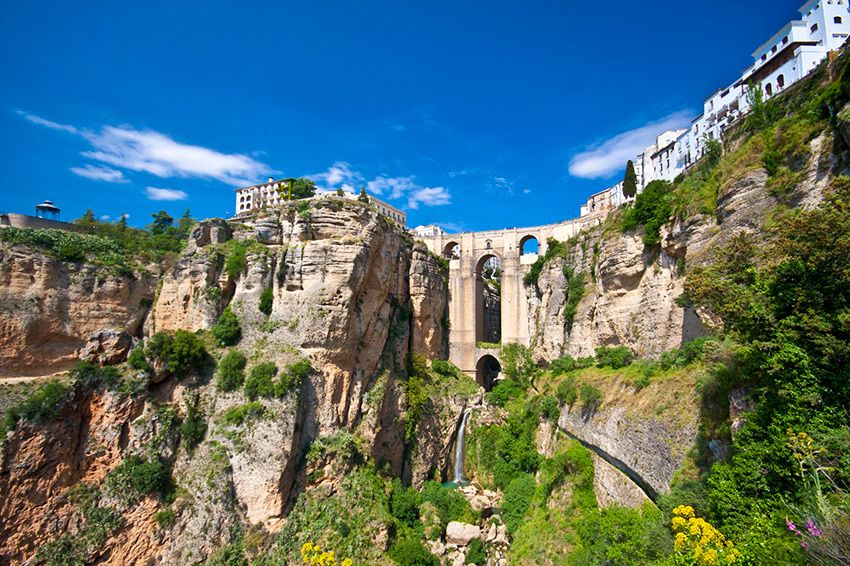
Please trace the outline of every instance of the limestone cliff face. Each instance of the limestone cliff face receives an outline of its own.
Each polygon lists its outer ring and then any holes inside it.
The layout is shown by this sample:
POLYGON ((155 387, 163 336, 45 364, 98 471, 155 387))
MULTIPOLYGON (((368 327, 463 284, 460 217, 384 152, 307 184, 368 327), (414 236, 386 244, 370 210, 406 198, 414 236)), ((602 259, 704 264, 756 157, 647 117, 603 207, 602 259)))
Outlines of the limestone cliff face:
POLYGON ((154 295, 156 273, 137 273, 131 276, 114 274, 103 268, 84 263, 68 263, 30 247, 7 244, 0 246, 0 376, 45 375, 66 369, 78 360, 78 353, 92 333, 106 329, 127 332, 132 335, 138 335, 154 295))
POLYGON ((695 215, 662 228, 660 246, 646 248, 642 241, 642 231, 623 234, 616 230, 601 231, 597 228, 581 235, 567 257, 552 260, 543 268, 537 287, 528 290, 530 334, 534 353, 538 359, 549 360, 567 354, 576 357, 593 355, 596 346, 626 345, 638 356, 653 357, 706 333, 715 322, 691 308, 682 308, 674 301, 683 293, 687 267, 708 260, 715 249, 740 231, 763 233, 765 223, 778 205, 812 207, 818 204, 831 179, 846 167, 846 156, 834 152, 834 133, 827 132, 811 141, 801 181, 790 194, 780 199, 770 192, 768 174, 758 164, 741 170, 718 194, 716 216, 695 215), (587 285, 572 325, 562 316, 566 302, 564 265, 586 275, 587 285))
MULTIPOLYGON (((22 424, 10 436, 4 453, 0 485, 9 495, 0 505, 0 561, 20 562, 32 556, 38 546, 66 532, 78 532, 83 519, 69 498, 69 489, 83 481, 96 484, 127 456, 152 454, 169 465, 180 492, 173 505, 174 525, 166 529, 157 526, 155 515, 164 507, 150 496, 131 506, 105 500, 121 512, 122 524, 93 559, 106 563, 145 563, 182 564, 200 562, 230 540, 232 528, 238 521, 272 534, 280 529, 296 496, 309 482, 304 469, 304 456, 314 440, 354 432, 368 448, 371 457, 397 475, 417 485, 441 470, 464 401, 450 396, 438 401, 438 410, 423 417, 414 447, 405 441, 406 402, 401 379, 413 351, 431 359, 446 355, 447 284, 436 259, 379 215, 362 205, 333 199, 314 201, 308 215, 276 211, 249 227, 208 220, 197 224, 185 251, 163 277, 144 332, 209 329, 227 305, 240 319, 243 337, 234 347, 249 357, 249 369, 258 362, 273 361, 281 370, 299 358, 308 357, 315 371, 297 388, 280 399, 260 399, 261 407, 237 427, 224 416, 247 405, 243 392, 218 392, 211 373, 192 375, 179 382, 171 378, 133 397, 77 388, 57 417, 41 427, 22 424), (169 406, 185 418, 188 404, 196 402, 208 427, 205 439, 194 451, 183 448, 178 434, 161 424, 160 407, 169 406), (235 238, 247 249, 245 270, 233 278, 224 267, 235 238), (273 290, 273 306, 269 317, 259 311, 259 297, 266 288, 273 290)), ((2 268, 21 279, 27 271, 4 259, 2 268)), ((51 294, 62 286, 45 279, 44 286, 51 294)), ((5 290, 21 294, 23 283, 5 290)), ((152 298, 154 281, 145 287, 152 298)), ((16 252, 32 261, 33 253, 16 252)), ((132 330, 140 332, 141 319, 132 330)))

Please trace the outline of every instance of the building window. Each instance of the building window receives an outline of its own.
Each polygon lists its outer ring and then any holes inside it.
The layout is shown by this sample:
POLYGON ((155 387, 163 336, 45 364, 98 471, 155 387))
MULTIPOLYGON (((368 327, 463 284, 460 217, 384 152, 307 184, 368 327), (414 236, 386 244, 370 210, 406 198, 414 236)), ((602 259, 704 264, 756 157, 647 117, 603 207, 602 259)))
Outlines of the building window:
POLYGON ((785 75, 781 74, 777 77, 777 85, 780 89, 784 87, 785 85, 785 81, 784 76, 785 75))
POLYGON ((761 57, 762 62, 763 61, 766 61, 767 57, 767 54, 763 54, 761 57))
POLYGON ((773 88, 771 84, 769 83, 767 83, 765 87, 765 91, 767 95, 767 96, 771 96, 773 93, 773 88))
POLYGON ((819 28, 817 23, 813 24, 810 29, 812 34, 817 32, 819 28))
POLYGON ((788 36, 787 36, 783 38, 782 43, 783 45, 787 44, 789 40, 788 36))
POLYGON ((834 23, 839 24, 843 23, 843 21, 841 16, 835 16, 834 19, 834 23))
POLYGON ((771 53, 776 53, 776 52, 778 48, 779 47, 775 45, 776 46, 773 46, 771 51, 773 52, 771 53))

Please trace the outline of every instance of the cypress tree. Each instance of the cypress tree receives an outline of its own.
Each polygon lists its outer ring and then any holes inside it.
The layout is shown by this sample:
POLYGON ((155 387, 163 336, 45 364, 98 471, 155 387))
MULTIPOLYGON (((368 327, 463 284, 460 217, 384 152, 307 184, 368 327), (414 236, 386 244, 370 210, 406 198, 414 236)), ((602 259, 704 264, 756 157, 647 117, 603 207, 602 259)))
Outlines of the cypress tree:
POLYGON ((630 159, 627 163, 625 175, 623 181, 623 192, 625 196, 630 198, 635 196, 637 192, 637 177, 635 171, 633 162, 630 159))

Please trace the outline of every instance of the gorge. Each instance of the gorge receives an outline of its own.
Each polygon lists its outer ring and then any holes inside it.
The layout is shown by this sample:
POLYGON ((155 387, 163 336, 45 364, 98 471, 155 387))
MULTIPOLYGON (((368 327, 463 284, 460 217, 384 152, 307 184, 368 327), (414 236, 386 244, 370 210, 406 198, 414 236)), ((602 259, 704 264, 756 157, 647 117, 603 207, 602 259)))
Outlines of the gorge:
POLYGON ((264 208, 251 220, 199 220, 170 247, 146 233, 95 221, 76 232, 0 228, 0 382, 3 404, 0 522, 0 564, 299 564, 303 563, 406 564, 695 564, 709 550, 718 564, 807 563, 817 542, 841 541, 846 513, 841 482, 850 476, 846 414, 848 314, 850 87, 847 53, 841 55, 752 114, 765 120, 742 120, 705 158, 674 183, 657 182, 613 213, 556 225, 415 239, 368 204, 331 195, 264 208), (799 510, 811 502, 807 477, 819 466, 832 470, 831 513, 818 516, 799 510), (803 548, 783 521, 817 521, 823 534, 803 548), (706 541, 691 543, 680 525, 704 517, 706 541), (522 253, 533 237, 538 253, 522 253), (484 315, 496 303, 499 317, 484 315))

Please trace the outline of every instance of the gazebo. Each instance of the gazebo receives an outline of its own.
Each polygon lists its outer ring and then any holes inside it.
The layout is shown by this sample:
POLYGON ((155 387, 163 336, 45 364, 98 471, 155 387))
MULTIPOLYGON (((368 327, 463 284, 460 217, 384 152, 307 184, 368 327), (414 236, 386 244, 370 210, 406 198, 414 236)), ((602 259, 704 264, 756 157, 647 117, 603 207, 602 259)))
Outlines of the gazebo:
POLYGON ((52 201, 46 199, 43 203, 36 205, 36 217, 41 218, 59 221, 60 219, 60 209, 54 205, 52 201))

